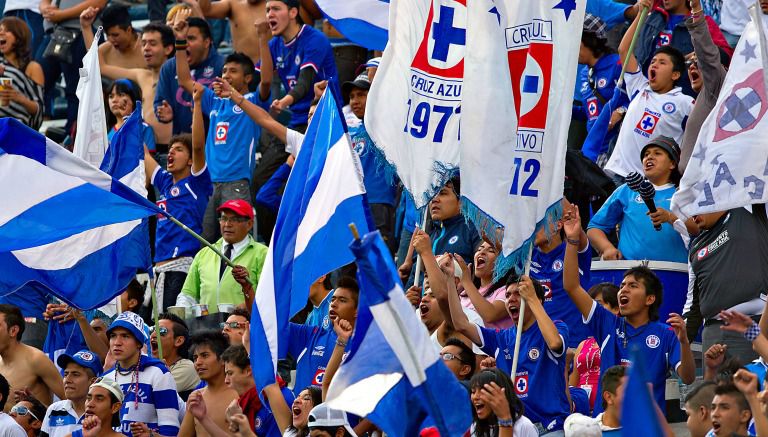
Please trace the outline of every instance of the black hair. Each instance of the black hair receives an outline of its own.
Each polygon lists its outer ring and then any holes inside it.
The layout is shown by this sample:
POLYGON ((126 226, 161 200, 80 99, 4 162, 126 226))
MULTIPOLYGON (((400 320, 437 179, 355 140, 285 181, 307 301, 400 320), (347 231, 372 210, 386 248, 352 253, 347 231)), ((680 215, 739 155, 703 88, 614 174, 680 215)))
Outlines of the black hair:
POLYGON ((198 17, 190 17, 187 19, 188 27, 190 28, 194 27, 198 28, 200 32, 204 39, 212 39, 210 27, 206 20, 198 17))
MULTIPOLYGON (((322 390, 320 386, 311 385, 306 387, 302 390, 296 392, 296 397, 298 397, 303 390, 308 390, 312 401, 312 407, 316 406, 322 403, 322 390)), ((296 428, 291 422, 289 429, 296 432, 297 437, 308 437, 310 434, 308 427, 301 429, 296 428)))
POLYGON ((105 32, 108 32, 110 28, 117 26, 125 31, 132 26, 128 7, 122 4, 116 3, 110 3, 107 7, 103 9, 101 16, 102 25, 105 32))
POLYGON ((220 360, 224 352, 229 346, 229 342, 226 336, 225 337, 221 331, 208 331, 204 332, 198 333, 191 337, 189 342, 192 353, 200 346, 207 345, 216 356, 220 360))
POLYGON ((648 313, 650 321, 655 321, 659 319, 659 308, 662 302, 663 290, 663 286, 661 282, 654 272, 647 267, 641 265, 631 268, 624 273, 623 277, 632 276, 637 280, 643 283, 645 287, 646 296, 655 296, 655 300, 648 308, 648 313))
POLYGON ((0 411, 4 410, 6 404, 9 397, 10 391, 10 386, 6 378, 0 373, 0 411))
POLYGON ((168 320, 172 322, 173 337, 183 337, 184 341, 181 346, 178 347, 177 354, 181 357, 186 358, 188 355, 189 337, 190 335, 188 326, 185 321, 176 315, 171 313, 163 313, 159 315, 158 320, 168 320))
POLYGON ((476 370, 476 356, 472 349, 465 343, 459 339, 455 337, 449 337, 445 342, 443 346, 454 346, 459 348, 460 350, 458 357, 461 363, 470 367, 470 373, 463 379, 470 379, 474 374, 476 370))
MULTIPOLYGON (((534 288, 534 290, 539 301, 544 302, 545 298, 545 291, 544 287, 538 280, 531 278, 534 288)), ((506 282, 505 287, 507 288, 512 285, 519 284, 520 277, 515 274, 509 276, 506 282)))
POLYGON ((245 54, 241 52, 235 52, 228 55, 225 59, 224 64, 235 63, 241 66, 245 75, 249 75, 253 76, 255 69, 253 61, 250 57, 245 54))
POLYGON ((600 383, 602 391, 600 394, 603 409, 607 408, 607 404, 605 399, 602 394, 606 392, 616 395, 617 389, 621 384, 622 377, 624 377, 626 373, 626 367, 621 365, 616 365, 609 368, 602 374, 600 383))
POLYGON ((325 274, 322 282, 323 288, 327 290, 331 290, 333 287, 331 279, 330 274, 325 274))
POLYGON ((692 385, 689 389, 684 401, 691 409, 696 410, 702 406, 709 410, 711 407, 712 398, 713 400, 716 383, 712 381, 701 381, 692 385))
MULTIPOLYGON (((119 408, 118 411, 112 414, 111 419, 111 425, 113 428, 117 428, 121 426, 121 412, 119 408)), ((111 406, 117 403, 121 403, 121 401, 117 398, 115 394, 108 390, 109 394, 110 402, 110 406, 111 406)))
POLYGON ((359 287, 357 281, 353 277, 349 276, 341 276, 337 282, 337 288, 343 288, 352 292, 353 298, 355 301, 355 305, 357 306, 359 299, 359 287))
POLYGON ((451 178, 446 184, 446 187, 450 186, 456 196, 456 197, 460 199, 461 195, 461 181, 460 176, 457 174, 451 178))
POLYGON ((717 372, 715 378, 715 382, 718 384, 727 384, 732 383, 733 376, 738 370, 745 369, 739 359, 735 357, 731 357, 726 354, 726 358, 724 360, 717 368, 717 372))
POLYGON ((722 395, 729 395, 734 397, 738 403, 739 411, 751 410, 747 401, 743 393, 731 382, 728 383, 720 384, 715 387, 714 394, 715 396, 722 395))
POLYGON ((178 134, 171 137, 168 144, 172 146, 173 144, 177 143, 181 144, 186 147, 191 157, 193 151, 192 138, 191 134, 185 133, 181 133, 183 134, 178 134))
POLYGON ((239 316, 244 318, 248 321, 250 322, 251 316, 250 312, 246 309, 238 307, 236 307, 230 314, 230 315, 239 316))
POLYGON ((686 73, 685 62, 685 58, 683 54, 677 49, 669 45, 666 45, 661 47, 654 52, 654 57, 659 54, 663 54, 667 55, 671 59, 673 66, 673 72, 676 72, 680 74, 680 78, 675 81, 675 85, 686 73))
POLYGON ((604 282, 593 285, 588 291, 589 296, 594 299, 599 295, 602 295, 602 300, 609 305, 610 308, 615 309, 619 307, 617 295, 620 288, 614 284, 610 282, 604 282))
POLYGON ((171 28, 167 25, 159 21, 154 21, 145 25, 142 30, 143 33, 150 32, 156 32, 160 34, 163 47, 173 46, 175 49, 175 37, 171 28))
POLYGON ((38 418, 37 420, 43 423, 44 418, 47 410, 46 406, 42 404, 42 402, 33 396, 28 396, 20 401, 25 401, 31 404, 30 410, 34 416, 38 418))
POLYGON ((250 360, 247 352, 243 345, 234 345, 227 348, 221 356, 221 360, 226 363, 230 363, 243 370, 250 366, 250 360))
POLYGON ((598 38, 594 32, 590 32, 584 31, 582 34, 581 41, 584 46, 593 53, 593 56, 598 59, 606 55, 615 53, 614 49, 608 45, 608 39, 598 38))
POLYGON ((0 304, 0 314, 3 314, 5 319, 6 329, 10 330, 11 327, 16 326, 19 328, 16 338, 17 341, 21 342, 22 336, 25 329, 25 319, 19 307, 9 304, 0 304))
MULTIPOLYGON (((516 422, 524 413, 524 406, 515 393, 512 381, 506 373, 496 368, 492 368, 483 370, 473 376, 470 381, 470 391, 482 389, 487 384, 494 382, 503 390, 508 403, 513 422, 516 422)), ((472 412, 475 429, 474 437, 490 437, 498 434, 497 418, 494 413, 486 419, 479 419, 473 405, 472 412)))
MULTIPOLYGON (((138 84, 132 80, 125 78, 121 78, 114 81, 107 90, 106 96, 105 100, 108 102, 109 95, 114 91, 120 94, 127 94, 132 102, 135 110, 137 101, 142 101, 142 91, 138 84)), ((115 125, 117 121, 117 117, 112 112, 107 105, 106 111, 107 115, 107 124, 110 128, 115 125)), ((142 298, 138 301, 143 303, 143 289, 142 292, 142 298)))

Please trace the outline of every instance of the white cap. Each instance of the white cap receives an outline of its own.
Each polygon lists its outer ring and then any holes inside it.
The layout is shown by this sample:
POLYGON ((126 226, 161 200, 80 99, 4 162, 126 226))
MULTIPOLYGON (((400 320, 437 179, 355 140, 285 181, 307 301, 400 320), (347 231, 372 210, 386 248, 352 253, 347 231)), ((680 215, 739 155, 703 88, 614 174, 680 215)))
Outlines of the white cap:
POLYGON ((308 426, 310 429, 319 427, 326 428, 343 427, 351 436, 356 437, 357 436, 350 425, 345 412, 340 410, 331 409, 327 404, 323 403, 314 407, 310 412, 308 420, 308 426))
POLYGON ((115 380, 107 378, 99 377, 94 383, 89 386, 92 387, 100 387, 105 389, 111 393, 116 397, 118 401, 122 403, 124 399, 124 394, 120 386, 115 380))

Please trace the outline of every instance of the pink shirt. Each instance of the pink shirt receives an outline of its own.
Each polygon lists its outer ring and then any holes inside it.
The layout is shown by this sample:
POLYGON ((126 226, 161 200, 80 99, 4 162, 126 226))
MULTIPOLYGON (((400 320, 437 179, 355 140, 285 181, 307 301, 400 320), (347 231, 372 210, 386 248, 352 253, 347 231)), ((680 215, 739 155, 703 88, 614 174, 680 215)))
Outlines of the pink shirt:
MULTIPOLYGON (((484 287, 480 287, 478 291, 483 296, 490 302, 501 301, 506 303, 505 295, 506 287, 502 286, 490 292, 489 291, 490 286, 486 286, 484 287)), ((505 329, 514 326, 514 322, 506 312, 504 317, 494 322, 486 322, 484 326, 488 328, 505 329)), ((463 290, 460 295, 460 300, 463 307, 476 311, 477 311, 469 298, 463 290)))

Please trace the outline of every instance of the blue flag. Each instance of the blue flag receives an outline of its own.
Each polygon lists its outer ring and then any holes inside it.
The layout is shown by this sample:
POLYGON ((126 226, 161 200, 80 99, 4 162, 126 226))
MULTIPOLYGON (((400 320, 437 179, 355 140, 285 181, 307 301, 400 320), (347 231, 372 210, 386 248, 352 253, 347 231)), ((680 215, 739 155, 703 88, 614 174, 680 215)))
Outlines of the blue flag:
POLYGON ((384 50, 388 40, 389 0, 317 0, 317 4, 329 22, 347 38, 356 44, 371 50, 384 50))
POLYGON ((656 404, 648 384, 650 380, 642 351, 638 348, 634 348, 631 353, 632 357, 627 379, 625 384, 623 402, 621 414, 622 422, 622 437, 660 437, 664 435, 656 408, 656 404))
POLYGON ((251 318, 251 360, 258 391, 275 382, 277 359, 285 357, 288 346, 287 330, 290 317, 306 306, 310 285, 321 276, 353 261, 354 257, 348 246, 348 224, 354 222, 366 233, 372 221, 368 212, 360 163, 352 147, 332 91, 326 91, 318 105, 309 127, 285 188, 268 252, 257 287, 251 318), (263 365, 271 359, 272 366, 263 365))
POLYGON ((360 291, 357 320, 348 355, 331 382, 326 402, 333 408, 340 409, 369 419, 391 437, 417 436, 425 421, 436 426, 443 437, 461 436, 469 429, 472 419, 468 392, 444 364, 437 353, 426 329, 405 297, 392 257, 378 232, 373 232, 352 243, 351 248, 356 258, 360 291))
POLYGON ((0 204, 5 205, 0 212, 0 295, 8 296, 30 282, 37 282, 66 303, 82 309, 90 309, 103 305, 121 292, 139 269, 146 268, 148 257, 147 237, 143 232, 142 219, 163 211, 123 183, 73 155, 65 149, 15 120, 6 118, 0 120, 0 187, 0 204))

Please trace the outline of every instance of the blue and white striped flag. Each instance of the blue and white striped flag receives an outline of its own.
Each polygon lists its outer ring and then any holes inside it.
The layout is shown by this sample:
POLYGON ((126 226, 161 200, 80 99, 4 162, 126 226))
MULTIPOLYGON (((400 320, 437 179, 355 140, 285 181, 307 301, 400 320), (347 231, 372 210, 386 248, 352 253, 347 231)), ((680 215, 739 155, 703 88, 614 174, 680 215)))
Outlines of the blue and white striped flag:
POLYGON ((356 44, 371 50, 382 50, 386 47, 388 36, 389 0, 317 0, 318 5, 329 22, 347 38, 356 44))
POLYGON ((443 437, 461 436, 469 429, 472 419, 468 392, 440 359, 424 325, 417 317, 405 296, 393 261, 387 248, 378 232, 373 232, 352 243, 351 248, 356 258, 360 291, 357 320, 348 355, 331 382, 326 400, 332 408, 340 409, 369 419, 391 437, 417 436, 425 423, 436 426, 443 437))
POLYGON ((332 92, 327 90, 318 104, 285 188, 272 238, 257 288, 251 318, 251 360, 258 392, 268 385, 274 383, 278 358, 286 357, 288 342, 286 336, 289 318, 306 306, 311 284, 321 276, 353 261, 354 257, 348 246, 348 224, 354 222, 367 232, 372 221, 368 212, 361 165, 353 149, 332 92), (270 359, 273 366, 265 366, 264 361, 270 359))
POLYGON ((0 295, 9 295, 28 282, 36 282, 46 287, 53 294, 69 304, 82 309, 91 309, 105 304, 122 291, 139 268, 146 268, 148 258, 147 236, 143 233, 142 219, 162 211, 129 187, 77 157, 39 133, 10 118, 0 119, 0 202, 4 206, 0 211, 0 295))

